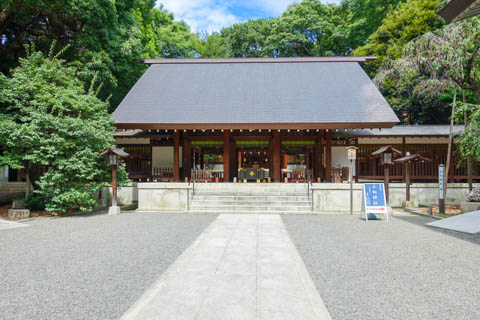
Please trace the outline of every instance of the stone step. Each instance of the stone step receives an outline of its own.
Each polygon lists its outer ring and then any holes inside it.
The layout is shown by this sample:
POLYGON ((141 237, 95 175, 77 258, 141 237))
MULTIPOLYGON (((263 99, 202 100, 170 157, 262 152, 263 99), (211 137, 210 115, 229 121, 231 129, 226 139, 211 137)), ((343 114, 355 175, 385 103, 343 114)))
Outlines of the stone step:
POLYGON ((208 205, 200 205, 190 204, 190 210, 193 211, 252 211, 284 211, 288 212, 297 211, 311 211, 311 206, 272 206, 250 205, 243 205, 237 204, 228 206, 208 205))
POLYGON ((283 215, 312 215, 316 213, 310 210, 302 211, 251 211, 253 210, 247 211, 243 211, 221 210, 217 210, 213 211, 211 210, 207 211, 201 210, 191 210, 187 212, 189 213, 187 214, 203 214, 201 215, 210 214, 262 214, 283 215))
POLYGON ((195 196, 246 196, 269 197, 290 196, 294 197, 303 196, 308 196, 307 192, 299 192, 295 193, 291 192, 266 192, 262 193, 253 191, 247 192, 233 192, 229 191, 219 192, 210 192, 196 191, 192 194, 195 196))
POLYGON ((204 200, 213 201, 310 201, 311 197, 305 195, 297 196, 279 196, 257 195, 199 195, 195 194, 192 198, 193 201, 200 201, 204 200))
POLYGON ((240 200, 233 200, 229 201, 219 200, 198 200, 196 199, 191 201, 191 205, 215 205, 220 206, 243 205, 247 205, 256 206, 254 205, 263 206, 311 206, 311 201, 296 201, 298 200, 290 201, 276 201, 272 200, 268 201, 262 201, 240 200))

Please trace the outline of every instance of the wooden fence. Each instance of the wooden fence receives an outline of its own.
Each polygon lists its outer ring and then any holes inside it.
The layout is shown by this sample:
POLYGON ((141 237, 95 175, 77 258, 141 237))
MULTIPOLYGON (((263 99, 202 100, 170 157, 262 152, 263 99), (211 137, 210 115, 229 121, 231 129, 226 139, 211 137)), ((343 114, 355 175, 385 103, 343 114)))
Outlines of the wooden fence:
MULTIPOLYGON (((417 180, 429 181, 438 179, 438 166, 441 164, 446 164, 448 147, 448 144, 409 144, 405 145, 405 150, 402 150, 403 146, 399 145, 393 145, 393 147, 404 152, 409 152, 412 154, 419 154, 432 160, 431 162, 412 162, 411 180, 417 180)), ((357 160, 358 178, 363 179, 383 179, 384 175, 384 169, 379 158, 372 158, 371 153, 385 145, 378 145, 366 144, 364 145, 359 145, 357 160)), ((466 161, 459 153, 454 147, 450 171, 450 180, 463 180, 467 179, 466 161)), ((405 164, 396 163, 390 167, 390 178, 393 180, 404 180, 405 164)), ((480 179, 480 163, 474 163, 472 173, 473 179, 480 179)))

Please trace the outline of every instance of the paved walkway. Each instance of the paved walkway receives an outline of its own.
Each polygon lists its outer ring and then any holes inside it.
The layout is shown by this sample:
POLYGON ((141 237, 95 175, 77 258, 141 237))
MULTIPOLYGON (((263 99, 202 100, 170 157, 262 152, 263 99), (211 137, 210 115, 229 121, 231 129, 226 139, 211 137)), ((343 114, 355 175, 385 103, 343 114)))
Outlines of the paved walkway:
POLYGON ((0 218, 0 231, 3 230, 11 229, 20 227, 24 227, 27 226, 27 225, 16 222, 10 221, 0 218))
POLYGON ((124 315, 121 319, 194 319, 198 320, 255 319, 281 320, 296 319, 308 320, 331 319, 329 314, 297 251, 290 238, 279 215, 220 215, 143 295, 124 315))

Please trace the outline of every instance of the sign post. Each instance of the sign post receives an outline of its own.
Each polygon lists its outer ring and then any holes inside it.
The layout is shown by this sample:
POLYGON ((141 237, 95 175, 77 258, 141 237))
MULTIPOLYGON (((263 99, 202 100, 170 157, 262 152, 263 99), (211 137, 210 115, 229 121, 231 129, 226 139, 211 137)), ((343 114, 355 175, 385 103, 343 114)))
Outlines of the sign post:
POLYGON ((387 223, 388 221, 388 210, 386 197, 385 190, 385 185, 382 183, 366 183, 363 185, 364 201, 365 218, 368 222, 368 213, 377 214, 383 214, 386 218, 387 223))
POLYGON ((445 167, 442 163, 441 165, 440 163, 438 171, 439 177, 438 183, 439 201, 439 213, 444 214, 445 214, 445 167))
POLYGON ((348 159, 350 162, 349 174, 350 192, 350 213, 352 216, 353 212, 353 163, 356 159, 357 147, 351 146, 347 147, 346 146, 348 159))

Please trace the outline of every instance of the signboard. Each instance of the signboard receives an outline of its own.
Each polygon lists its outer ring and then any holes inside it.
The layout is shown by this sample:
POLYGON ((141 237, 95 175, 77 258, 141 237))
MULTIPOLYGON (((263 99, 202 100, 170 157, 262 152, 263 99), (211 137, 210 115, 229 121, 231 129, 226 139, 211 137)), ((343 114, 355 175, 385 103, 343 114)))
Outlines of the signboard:
POLYGON ((356 149, 354 148, 347 148, 347 152, 348 160, 356 160, 356 149))
POLYGON ((388 208, 386 199, 385 188, 383 183, 364 183, 363 186, 365 218, 368 222, 368 214, 384 214, 388 222, 388 208))
POLYGON ((444 165, 440 165, 439 168, 439 178, 438 183, 439 199, 444 199, 445 197, 445 167, 444 165))

